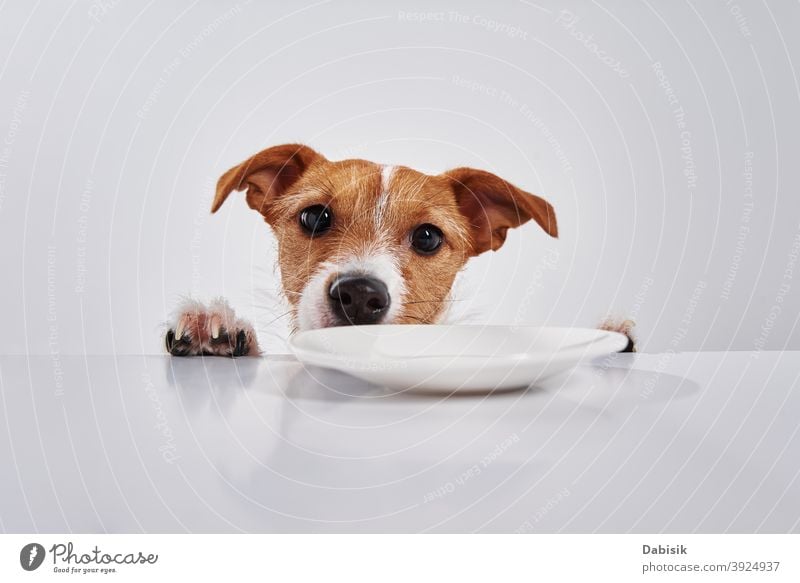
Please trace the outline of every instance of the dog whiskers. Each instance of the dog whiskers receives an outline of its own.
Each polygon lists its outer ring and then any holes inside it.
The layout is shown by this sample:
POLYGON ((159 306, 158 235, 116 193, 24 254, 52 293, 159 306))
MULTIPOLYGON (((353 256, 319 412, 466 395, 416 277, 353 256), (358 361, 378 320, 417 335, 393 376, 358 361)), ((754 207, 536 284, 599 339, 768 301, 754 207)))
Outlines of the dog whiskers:
POLYGON ((457 302, 462 301, 466 301, 462 299, 434 299, 432 300, 424 300, 410 301, 404 302, 405 305, 424 304, 436 304, 457 302))
POLYGON ((268 326, 285 317, 291 314, 292 314, 292 310, 290 310, 278 316, 266 324, 268 326))

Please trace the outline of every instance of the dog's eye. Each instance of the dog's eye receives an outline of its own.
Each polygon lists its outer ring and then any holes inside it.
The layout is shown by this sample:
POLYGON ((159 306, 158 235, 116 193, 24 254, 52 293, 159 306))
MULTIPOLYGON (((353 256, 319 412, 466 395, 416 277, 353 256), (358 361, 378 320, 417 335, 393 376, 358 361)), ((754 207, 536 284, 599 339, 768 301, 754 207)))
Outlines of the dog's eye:
POLYGON ((411 236, 411 244, 415 251, 423 255, 430 255, 436 252, 440 247, 443 241, 443 233, 439 228, 431 224, 424 224, 415 228, 411 236))
POLYGON ((333 213, 327 206, 321 205, 313 205, 301 211, 299 218, 300 224, 305 231, 312 236, 323 233, 331 228, 333 219, 333 213))

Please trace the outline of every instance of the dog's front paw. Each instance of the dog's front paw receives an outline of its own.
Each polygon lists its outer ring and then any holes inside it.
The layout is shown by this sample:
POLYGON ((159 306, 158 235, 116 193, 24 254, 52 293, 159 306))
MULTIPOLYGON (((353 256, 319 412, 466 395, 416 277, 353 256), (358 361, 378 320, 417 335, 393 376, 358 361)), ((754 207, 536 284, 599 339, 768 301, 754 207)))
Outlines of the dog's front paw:
POLYGON ((628 319, 620 319, 608 318, 598 327, 602 330, 617 332, 625 335, 628 339, 628 344, 621 352, 637 352, 637 346, 634 334, 635 321, 628 319))
POLYGON ((257 355, 260 353, 255 332, 252 326, 244 320, 236 318, 234 311, 224 300, 216 300, 207 306, 198 302, 187 302, 178 309, 165 337, 166 350, 173 356, 195 356, 199 355, 232 357, 257 355))

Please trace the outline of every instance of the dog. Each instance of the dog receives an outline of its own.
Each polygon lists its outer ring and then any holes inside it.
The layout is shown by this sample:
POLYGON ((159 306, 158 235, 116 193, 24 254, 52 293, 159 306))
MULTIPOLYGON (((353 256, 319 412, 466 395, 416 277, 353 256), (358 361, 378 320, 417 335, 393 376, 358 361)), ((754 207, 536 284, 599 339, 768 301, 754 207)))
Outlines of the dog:
MULTIPOLYGON (((383 165, 360 159, 331 161, 305 144, 288 144, 267 148, 224 173, 218 181, 211 211, 216 213, 234 191, 244 191, 248 206, 261 215, 277 237, 280 275, 295 330, 305 330, 330 326, 384 324, 427 324, 439 322, 447 310, 450 291, 456 276, 470 258, 502 247, 509 231, 533 220, 549 237, 559 237, 554 207, 543 198, 523 190, 490 172, 463 166, 434 176, 402 166, 383 165)), ((224 299, 206 305, 192 301, 180 306, 166 334, 166 351, 175 356, 250 356, 262 353, 252 324, 238 317, 224 299)), ((604 328, 618 330, 620 325, 610 322, 604 328)))

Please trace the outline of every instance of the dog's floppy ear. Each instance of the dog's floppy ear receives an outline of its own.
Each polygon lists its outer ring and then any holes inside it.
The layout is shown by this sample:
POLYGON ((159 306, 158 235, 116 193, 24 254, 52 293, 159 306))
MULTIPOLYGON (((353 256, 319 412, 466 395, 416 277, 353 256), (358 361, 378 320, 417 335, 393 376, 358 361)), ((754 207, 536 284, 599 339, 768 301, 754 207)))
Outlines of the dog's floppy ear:
POLYGON ((555 212, 552 206, 542 198, 524 191, 493 174, 485 171, 471 168, 459 168, 443 173, 449 179, 461 211, 469 221, 474 254, 477 255, 489 250, 497 250, 505 241, 508 229, 517 227, 533 219, 552 237, 558 236, 555 212))
POLYGON ((231 192, 247 189, 246 200, 249 206, 266 217, 271 203, 275 198, 285 191, 313 164, 318 161, 324 161, 324 157, 309 147, 298 144, 286 144, 269 148, 258 153, 224 173, 217 182, 216 193, 211 209, 212 213, 216 212, 223 204, 231 192))

